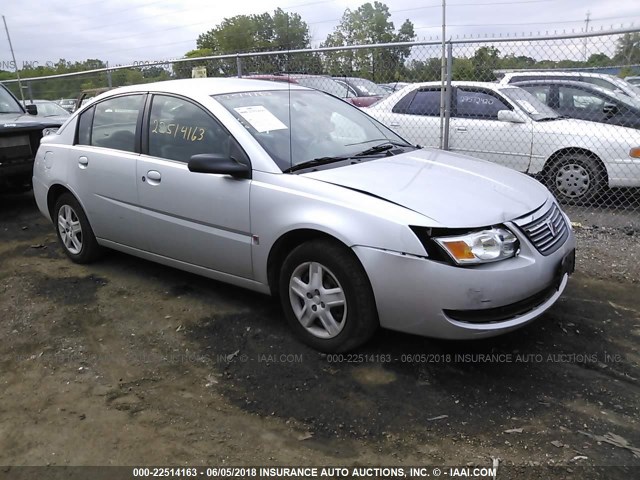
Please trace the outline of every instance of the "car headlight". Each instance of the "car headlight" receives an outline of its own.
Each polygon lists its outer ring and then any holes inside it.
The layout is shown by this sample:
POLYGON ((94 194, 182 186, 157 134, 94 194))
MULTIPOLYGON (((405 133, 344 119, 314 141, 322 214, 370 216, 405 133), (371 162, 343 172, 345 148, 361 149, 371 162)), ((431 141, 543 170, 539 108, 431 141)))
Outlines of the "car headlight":
POLYGON ((48 128, 44 128, 42 132, 43 137, 48 135, 56 133, 58 131, 59 127, 52 127, 48 128))
POLYGON ((453 259, 456 264, 463 265, 479 264, 501 260, 514 257, 518 251, 519 243, 516 236, 510 231, 505 228, 493 228, 457 236, 437 237, 432 239, 453 259))

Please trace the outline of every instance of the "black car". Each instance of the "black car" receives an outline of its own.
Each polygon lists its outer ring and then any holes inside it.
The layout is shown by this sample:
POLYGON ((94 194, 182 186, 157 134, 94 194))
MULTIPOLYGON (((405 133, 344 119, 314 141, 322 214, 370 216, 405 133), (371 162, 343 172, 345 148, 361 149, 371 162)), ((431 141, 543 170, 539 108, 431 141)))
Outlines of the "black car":
POLYGON ((25 108, 4 85, 0 84, 0 192, 11 190, 22 190, 30 187, 33 168, 34 157, 43 136, 56 130, 61 124, 59 119, 51 119, 37 115, 37 105, 31 104, 25 108))
POLYGON ((510 83, 528 91, 544 103, 562 115, 573 118, 633 128, 640 129, 640 102, 625 95, 619 94, 595 85, 579 81, 546 79, 510 83))

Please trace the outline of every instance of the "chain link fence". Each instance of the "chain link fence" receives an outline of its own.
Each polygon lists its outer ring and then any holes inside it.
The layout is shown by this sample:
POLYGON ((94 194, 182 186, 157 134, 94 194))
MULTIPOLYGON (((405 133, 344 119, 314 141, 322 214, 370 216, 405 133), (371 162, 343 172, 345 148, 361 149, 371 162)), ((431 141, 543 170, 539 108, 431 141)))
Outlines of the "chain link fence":
POLYGON ((105 89, 125 85, 196 76, 236 76, 299 84, 325 91, 361 107, 412 143, 444 149, 501 164, 536 177, 548 186, 577 222, 615 226, 640 225, 640 86, 624 81, 624 77, 640 76, 640 30, 619 30, 588 34, 507 38, 459 39, 446 42, 444 59, 442 43, 430 42, 323 48, 300 51, 262 52, 184 59, 166 63, 153 62, 23 80, 20 87, 16 80, 4 81, 9 88, 27 99, 88 99, 105 89))

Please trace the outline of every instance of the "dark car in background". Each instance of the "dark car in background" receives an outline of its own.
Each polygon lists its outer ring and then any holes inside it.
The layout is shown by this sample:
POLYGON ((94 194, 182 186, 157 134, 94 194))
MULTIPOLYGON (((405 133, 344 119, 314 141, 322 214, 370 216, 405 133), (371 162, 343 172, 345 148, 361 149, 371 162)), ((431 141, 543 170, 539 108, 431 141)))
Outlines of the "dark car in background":
POLYGON ((353 103, 358 106, 363 107, 370 106, 389 94, 390 92, 384 88, 367 79, 356 77, 344 77, 333 77, 335 81, 344 86, 348 92, 348 96, 354 99, 353 103))
POLYGON ((4 85, 0 84, 0 192, 11 190, 24 190, 30 188, 34 157, 43 135, 55 132, 63 123, 58 119, 53 119, 37 115, 38 111, 37 105, 30 104, 25 108, 4 85))
POLYGON ((535 96, 541 101, 562 115, 571 118, 640 129, 640 101, 632 98, 595 85, 583 82, 555 79, 545 79, 510 83, 526 90, 535 96))

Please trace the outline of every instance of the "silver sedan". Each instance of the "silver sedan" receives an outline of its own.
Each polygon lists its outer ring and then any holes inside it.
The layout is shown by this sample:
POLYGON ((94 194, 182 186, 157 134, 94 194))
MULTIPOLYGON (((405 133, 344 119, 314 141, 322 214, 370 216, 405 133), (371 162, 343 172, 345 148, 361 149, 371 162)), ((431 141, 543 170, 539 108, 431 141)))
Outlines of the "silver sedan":
POLYGON ((441 151, 415 147, 360 110, 327 94, 293 85, 241 79, 190 79, 119 88, 98 96, 76 113, 57 133, 44 137, 35 160, 33 184, 39 210, 55 224, 60 243, 70 259, 81 264, 96 260, 109 248, 281 298, 285 319, 302 341, 324 352, 345 351, 363 344, 380 327, 428 336, 455 339, 488 337, 516 329, 539 317, 560 297, 573 270, 575 241, 568 219, 546 188, 528 176, 491 163, 441 151))

